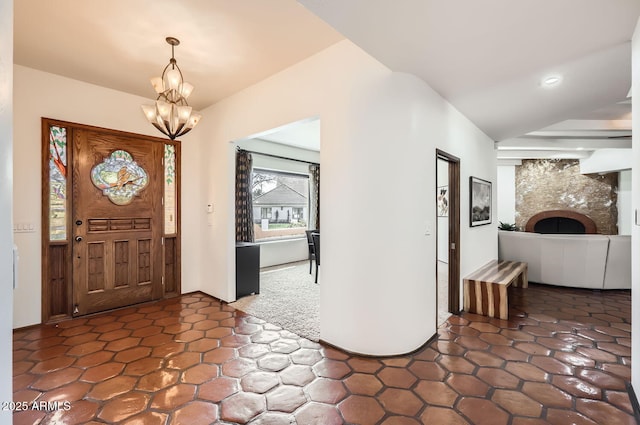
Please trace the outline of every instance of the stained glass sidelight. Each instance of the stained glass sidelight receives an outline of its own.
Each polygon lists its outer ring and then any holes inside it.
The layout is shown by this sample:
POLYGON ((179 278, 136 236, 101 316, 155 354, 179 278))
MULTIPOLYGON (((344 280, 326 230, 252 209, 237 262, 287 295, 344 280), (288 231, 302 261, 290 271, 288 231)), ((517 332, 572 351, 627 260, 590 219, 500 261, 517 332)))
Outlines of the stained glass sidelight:
POLYGON ((164 144, 164 212, 165 234, 176 234, 176 187, 176 157, 175 146, 170 144, 164 144))
POLYGON ((49 133, 49 232, 51 241, 67 240, 67 135, 66 127, 50 126, 49 133))

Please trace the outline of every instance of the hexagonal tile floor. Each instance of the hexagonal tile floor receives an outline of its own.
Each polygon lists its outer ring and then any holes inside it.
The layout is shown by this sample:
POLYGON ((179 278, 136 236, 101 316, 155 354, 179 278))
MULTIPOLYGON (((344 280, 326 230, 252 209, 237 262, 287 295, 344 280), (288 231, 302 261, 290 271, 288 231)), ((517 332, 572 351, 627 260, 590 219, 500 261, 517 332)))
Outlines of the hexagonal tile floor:
MULTIPOLYGON (((199 293, 50 325, 14 331, 14 400, 19 411, 14 412, 14 424, 85 423, 164 424, 356 424, 360 425, 459 424, 520 425, 553 424, 635 424, 625 386, 630 378, 630 291, 595 291, 531 285, 529 289, 515 288, 510 292, 511 320, 504 321, 471 314, 454 315, 439 330, 437 339, 412 354, 390 358, 360 357, 311 341, 234 309, 206 295, 199 293)), ((405 332, 420 324, 407 324, 405 332)))

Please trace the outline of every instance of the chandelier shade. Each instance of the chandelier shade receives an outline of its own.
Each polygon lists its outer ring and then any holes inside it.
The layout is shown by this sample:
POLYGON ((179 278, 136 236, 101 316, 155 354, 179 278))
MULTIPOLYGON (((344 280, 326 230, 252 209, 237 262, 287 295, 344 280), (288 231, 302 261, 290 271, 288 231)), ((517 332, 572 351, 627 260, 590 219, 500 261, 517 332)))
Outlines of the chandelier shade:
POLYGON ((174 57, 174 48, 181 42, 173 37, 167 37, 166 42, 172 46, 172 55, 168 64, 164 69, 160 77, 151 78, 151 83, 157 94, 156 103, 141 105, 142 109, 148 121, 172 140, 185 134, 194 128, 201 118, 201 114, 195 111, 188 104, 187 99, 194 89, 193 85, 184 81, 182 73, 174 57))

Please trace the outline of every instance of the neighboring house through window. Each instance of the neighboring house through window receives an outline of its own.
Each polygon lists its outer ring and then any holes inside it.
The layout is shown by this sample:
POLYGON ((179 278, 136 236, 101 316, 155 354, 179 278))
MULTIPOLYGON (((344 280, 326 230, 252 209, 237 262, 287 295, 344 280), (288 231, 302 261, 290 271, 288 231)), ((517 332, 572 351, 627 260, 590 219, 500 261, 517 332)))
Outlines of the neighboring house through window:
POLYGON ((297 236, 303 236, 308 225, 309 205, 309 180, 308 175, 282 172, 256 168, 253 172, 253 201, 255 240, 279 239, 297 236))

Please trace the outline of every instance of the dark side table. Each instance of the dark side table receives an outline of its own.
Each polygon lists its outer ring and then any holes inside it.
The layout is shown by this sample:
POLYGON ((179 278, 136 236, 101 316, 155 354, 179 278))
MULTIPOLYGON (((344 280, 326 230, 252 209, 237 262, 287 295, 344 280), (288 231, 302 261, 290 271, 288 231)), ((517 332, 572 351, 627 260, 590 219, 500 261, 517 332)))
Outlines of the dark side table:
POLYGON ((260 262, 260 245, 255 243, 243 242, 236 242, 236 299, 246 295, 257 294, 260 292, 260 280, 259 276, 260 262))

